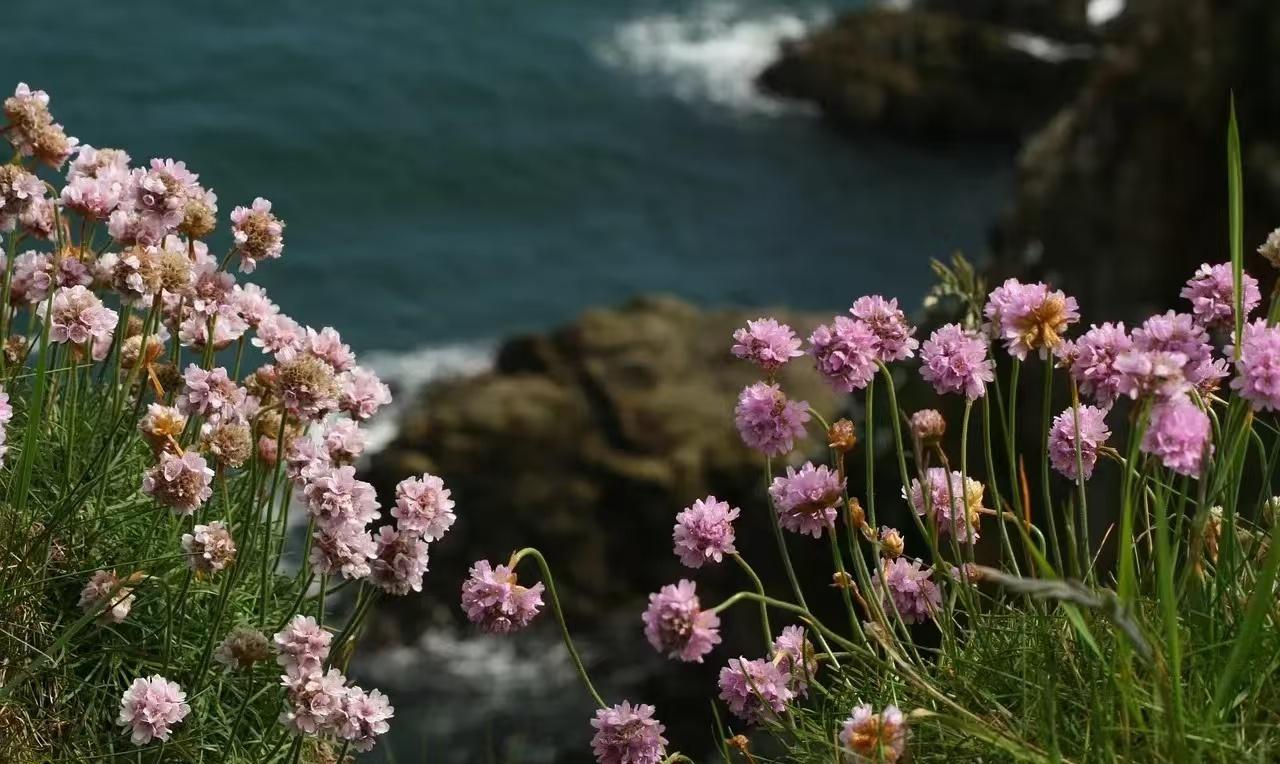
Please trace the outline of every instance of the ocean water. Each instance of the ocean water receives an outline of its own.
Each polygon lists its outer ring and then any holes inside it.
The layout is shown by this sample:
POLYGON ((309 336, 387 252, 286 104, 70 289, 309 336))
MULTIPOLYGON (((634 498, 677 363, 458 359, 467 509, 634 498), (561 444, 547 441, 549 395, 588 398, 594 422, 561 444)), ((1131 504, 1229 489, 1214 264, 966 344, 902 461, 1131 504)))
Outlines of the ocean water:
POLYGON ((808 110, 759 96, 751 82, 780 43, 857 2, 853 0, 726 0, 524 3, 475 0, 341 2, 337 0, 100 3, 87 0, 20 0, 5 7, 8 41, 0 49, 0 82, 25 80, 52 93, 55 115, 88 144, 125 147, 139 162, 153 155, 184 158, 218 194, 222 214, 258 195, 270 198, 287 224, 285 257, 254 274, 287 311, 305 323, 337 326, 357 350, 423 354, 423 348, 477 341, 564 322, 588 305, 615 303, 641 291, 668 291, 705 304, 788 305, 839 310, 860 293, 883 290, 916 301, 928 281, 927 258, 977 248, 1009 182, 1009 147, 911 146, 871 134, 852 141, 832 134, 808 110))

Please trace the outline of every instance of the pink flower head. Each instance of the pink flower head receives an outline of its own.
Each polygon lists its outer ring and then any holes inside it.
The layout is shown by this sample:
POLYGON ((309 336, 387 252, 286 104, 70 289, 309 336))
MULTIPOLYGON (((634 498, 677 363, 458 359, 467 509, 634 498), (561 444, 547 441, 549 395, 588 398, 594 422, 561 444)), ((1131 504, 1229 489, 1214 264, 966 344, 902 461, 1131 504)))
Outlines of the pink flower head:
POLYGON ((1211 436, 1211 423, 1208 415, 1186 396, 1180 396, 1170 400, 1158 402, 1151 410, 1150 420, 1141 445, 1141 450, 1160 459, 1164 466, 1180 474, 1199 478, 1205 456, 1212 453, 1211 436))
POLYGON ((1181 396, 1192 388, 1184 373, 1188 358, 1184 354, 1175 352, 1130 350, 1120 354, 1115 360, 1113 366, 1116 376, 1116 389, 1120 393, 1134 399, 1141 397, 1154 396, 1160 399, 1168 399, 1181 396))
POLYGON ((921 348, 921 377, 932 385, 938 394, 963 393, 971 402, 985 395, 986 385, 994 379, 994 362, 988 356, 987 342, 977 333, 968 331, 957 324, 947 324, 934 331, 921 348))
POLYGON ((1255 411, 1270 411, 1280 408, 1280 328, 1268 326, 1265 320, 1259 319, 1244 326, 1240 357, 1236 364, 1237 376, 1231 381, 1231 387, 1240 393, 1241 397, 1249 401, 1255 411))
POLYGON ((799 534, 808 534, 819 539, 825 530, 834 526, 845 485, 840 476, 825 465, 815 466, 807 461, 798 472, 794 467, 787 467, 786 475, 775 477, 769 489, 769 493, 783 528, 799 534))
POLYGON ((122 178, 128 174, 131 158, 124 150, 109 148, 98 149, 88 145, 82 145, 68 169, 68 181, 80 178, 100 179, 106 177, 122 178))
POLYGON ((865 322, 838 315, 830 326, 821 325, 809 336, 810 350, 816 361, 817 369, 837 391, 848 393, 865 388, 872 380, 877 370, 878 350, 881 346, 881 340, 865 322))
POLYGON ((191 515, 212 495, 211 483, 214 472, 208 467, 204 458, 190 449, 180 456, 167 451, 159 453, 159 463, 146 472, 143 479, 142 490, 180 515, 191 515))
POLYGON ((948 471, 941 467, 933 467, 926 470, 924 488, 919 479, 912 479, 908 498, 913 509, 918 515, 928 518, 930 512, 940 534, 954 533, 957 540, 967 542, 979 538, 978 529, 985 489, 982 483, 971 478, 965 478, 960 471, 948 471))
POLYGON ((1094 325, 1072 344, 1069 356, 1069 371, 1084 394, 1091 395, 1098 404, 1105 407, 1110 406, 1121 393, 1121 372, 1114 367, 1118 357, 1132 349, 1133 343, 1123 324, 1106 322, 1100 325, 1094 325))
POLYGON ((230 303, 249 326, 255 329, 268 317, 279 314, 280 310, 278 306, 271 301, 263 288, 255 284, 250 283, 242 286, 237 284, 233 287, 228 299, 230 303))
POLYGON ((442 479, 425 472, 421 477, 411 477, 403 480, 396 486, 396 505, 391 511, 400 531, 420 534, 428 541, 440 540, 457 519, 452 511, 456 503, 450 499, 451 491, 445 487, 442 479))
POLYGON ((39 177, 15 164, 0 166, 0 232, 11 232, 17 227, 20 217, 45 196, 45 186, 39 177))
POLYGON ((1042 359, 1059 346, 1068 327, 1080 319, 1076 298, 1066 296, 1061 290, 1052 290, 1044 283, 1025 284, 1010 278, 990 293, 984 312, 993 335, 1003 340, 1009 353, 1020 359, 1025 359, 1029 352, 1038 351, 1042 359))
MULTIPOLYGON (((1225 329, 1233 326, 1235 305, 1234 277, 1231 263, 1212 265, 1202 264, 1180 292, 1180 296, 1191 301, 1194 318, 1200 325, 1210 329, 1225 329)), ((1261 296, 1257 279, 1246 273, 1242 273, 1243 299, 1243 312, 1246 317, 1261 303, 1261 296)))
POLYGON ((33 156, 55 170, 59 169, 75 151, 79 143, 77 139, 66 135, 62 125, 55 123, 48 109, 49 97, 43 90, 31 90, 25 83, 19 83, 13 96, 4 100, 4 115, 8 123, 5 135, 21 156, 33 156))
POLYGON ((14 413, 12 405, 10 401, 8 393, 0 390, 0 427, 8 425, 12 420, 14 413))
POLYGON ((870 295, 858 298, 850 309, 850 313, 857 319, 865 323, 875 335, 874 352, 880 361, 887 364, 894 361, 902 360, 912 357, 919 344, 912 336, 916 328, 909 324, 903 312, 899 307, 896 298, 887 300, 880 295, 870 295))
POLYGON ((389 526, 382 526, 374 537, 376 550, 370 577, 375 586, 390 594, 403 596, 411 591, 420 592, 422 588, 422 580, 428 565, 428 545, 418 535, 395 530, 389 526))
POLYGON ((852 764, 893 764, 901 760, 904 754, 908 735, 906 718, 895 705, 886 706, 880 714, 875 714, 868 703, 854 708, 850 717, 843 723, 839 738, 842 748, 852 756, 852 764))
POLYGON ((115 176, 99 177, 79 176, 73 177, 61 191, 60 198, 63 205, 88 219, 105 222, 118 205, 128 180, 127 170, 115 176))
MULTIPOLYGON (((355 364, 355 357, 348 345, 343 343, 338 332, 333 327, 325 327, 318 332, 311 327, 307 327, 301 346, 302 352, 307 352, 326 363, 337 372, 345 372, 353 368, 355 364)), ((281 360, 287 360, 288 352, 283 350, 281 360)))
POLYGON ((299 488, 304 488, 312 480, 328 473, 333 466, 327 449, 312 438, 305 436, 298 436, 289 441, 285 455, 286 464, 285 471, 290 480, 299 488))
POLYGON ((346 677, 337 669, 331 668, 324 672, 318 668, 306 670, 296 667, 288 667, 281 683, 286 689, 287 707, 279 719, 289 730, 310 735, 336 731, 343 718, 344 706, 348 691, 346 677))
POLYGON ((370 561, 376 556, 377 550, 376 542, 360 523, 344 522, 335 524, 320 525, 313 534, 309 559, 315 572, 322 574, 338 574, 347 579, 363 579, 372 573, 370 561))
POLYGON ((742 657, 729 660, 727 666, 721 669, 719 676, 720 698, 726 703, 733 714, 748 723, 756 723, 785 713, 787 703, 793 699, 794 694, 790 687, 790 674, 782 670, 771 661, 762 659, 752 660, 742 657))
POLYGON ((275 634, 273 640, 278 654, 277 661, 283 668, 299 667, 306 671, 318 671, 328 656, 333 635, 319 625, 313 616, 295 615, 281 631, 275 634))
POLYGON ((593 752, 598 764, 658 764, 665 758, 667 741, 662 735, 666 727, 653 717, 655 711, 654 706, 639 704, 633 706, 625 699, 622 704, 609 708, 597 710, 591 724, 596 731, 591 742, 593 752))
POLYGON ((371 751, 378 737, 388 732, 390 727, 388 722, 394 715, 394 709, 385 695, 376 689, 367 693, 359 687, 354 686, 347 689, 344 699, 343 706, 337 733, 341 739, 351 742, 354 749, 361 752, 371 751))
POLYGON ((331 461, 335 464, 348 464, 354 462, 363 452, 367 443, 365 433, 359 429, 358 423, 349 419, 338 419, 327 425, 322 433, 322 442, 328 452, 331 461))
MULTIPOLYGON (((101 300, 83 285, 61 287, 54 294, 48 311, 50 322, 50 341, 56 343, 70 343, 80 345, 92 340, 109 339, 114 331, 118 320, 118 313, 103 306, 101 300)), ((39 310, 43 316, 45 307, 42 303, 39 310)))
POLYGON ((221 306, 216 316, 206 317, 188 310, 186 316, 177 326, 177 336, 182 345, 201 352, 211 344, 214 350, 223 350, 242 337, 248 330, 248 324, 230 304, 221 306))
POLYGON ((312 477, 304 487, 303 494, 308 510, 322 528, 350 524, 364 526, 380 516, 375 489, 369 483, 355 479, 355 467, 348 465, 331 468, 312 477))
POLYGON ((126 183, 117 209, 111 213, 107 228, 113 238, 122 243, 158 244, 169 234, 174 232, 183 223, 187 200, 204 194, 197 181, 198 177, 186 168, 185 163, 168 160, 152 159, 149 168, 135 168, 130 174, 126 183))
POLYGON ((882 593, 885 610, 891 614, 895 608, 905 624, 920 623, 933 618, 942 605, 939 588, 931 578, 932 570, 923 566, 919 560, 909 560, 903 556, 892 559, 883 559, 873 582, 873 589, 882 593))
POLYGON ((683 579, 677 583, 665 586, 659 592, 649 595, 649 605, 642 616, 645 636, 654 649, 669 658, 687 662, 702 662, 704 656, 720 641, 718 616, 714 612, 702 610, 696 592, 696 585, 691 581, 683 579))
POLYGON ((389 387, 381 381, 375 373, 358 366, 341 375, 340 382, 342 388, 339 400, 339 409, 355 419, 361 421, 369 419, 383 406, 391 403, 392 399, 389 387))
POLYGON ((1170 312, 1150 317, 1138 328, 1133 331, 1133 349, 1140 351, 1174 353, 1182 354, 1186 359, 1183 369, 1183 375, 1188 383, 1204 392, 1212 391, 1227 374, 1225 361, 1214 358, 1207 331, 1196 323, 1192 315, 1170 312))
POLYGON ((247 273, 254 272, 259 261, 278 258, 282 255, 284 225, 271 211, 272 203, 264 198, 258 197, 253 202, 251 207, 236 206, 230 216, 236 253, 241 258, 240 271, 247 273))
POLYGON ((251 340, 251 344, 269 354, 276 355, 286 351, 296 352, 302 345, 306 335, 299 324, 287 315, 277 313, 266 315, 260 319, 256 328, 256 336, 251 340))
POLYGON ((1111 434, 1105 422, 1107 410, 1088 405, 1081 405, 1077 408, 1068 408, 1053 420, 1048 439, 1048 455, 1054 469, 1069 479, 1075 480, 1079 475, 1077 468, 1077 446, 1079 450, 1079 461, 1085 479, 1090 478, 1095 466, 1099 447, 1103 445, 1111 434), (1079 426, 1077 438, 1077 418, 1079 426))
POLYGON ((816 653, 804 627, 793 625, 784 628, 773 644, 774 659, 780 669, 790 674, 791 682, 790 687, 797 697, 806 695, 810 680, 816 675, 818 664, 816 653))
POLYGON ((187 716, 191 709, 186 702, 186 695, 177 683, 172 682, 157 674, 150 677, 135 679, 122 696, 117 724, 129 729, 131 742, 136 745, 144 745, 155 739, 168 741, 173 726, 178 724, 187 716))
POLYGON ((544 588, 541 581, 528 588, 518 585, 514 569, 504 565, 492 566, 488 561, 482 560, 473 564, 469 572, 469 576, 462 586, 461 604, 469 620, 483 631, 494 633, 508 633, 525 628, 538 614, 543 604, 541 595, 544 588))
POLYGON ((752 321, 748 321, 746 327, 738 329, 733 334, 734 344, 730 350, 735 357, 756 363, 766 373, 771 374, 784 365, 792 358, 804 355, 800 349, 801 343, 790 327, 771 318, 762 318, 752 321))
POLYGON ((189 416, 201 416, 213 423, 238 418, 240 409, 246 403, 247 392, 228 377, 227 370, 221 366, 207 371, 192 362, 183 373, 183 388, 175 403, 178 409, 189 416))
POLYGON ((124 586, 126 582, 118 577, 112 570, 99 570, 92 575, 81 592, 78 605, 86 613, 102 609, 98 619, 105 623, 122 623, 127 617, 136 599, 132 587, 124 586))
POLYGON ((196 524, 192 533, 183 535, 181 540, 183 551, 187 555, 189 567, 194 571, 207 575, 223 570, 234 561, 236 554, 236 547, 230 532, 223 522, 213 520, 207 524, 196 524))
POLYGON ((735 554, 733 521, 740 515, 740 510, 712 496, 708 496, 704 499, 698 500, 677 515, 673 535, 675 553, 684 565, 697 569, 707 562, 721 562, 724 556, 735 554))
POLYGON ((791 451, 797 438, 803 438, 805 434, 804 423, 810 419, 808 402, 789 400, 776 384, 760 382, 742 389, 735 410, 735 418, 738 431, 747 446, 770 456, 780 456, 791 451))

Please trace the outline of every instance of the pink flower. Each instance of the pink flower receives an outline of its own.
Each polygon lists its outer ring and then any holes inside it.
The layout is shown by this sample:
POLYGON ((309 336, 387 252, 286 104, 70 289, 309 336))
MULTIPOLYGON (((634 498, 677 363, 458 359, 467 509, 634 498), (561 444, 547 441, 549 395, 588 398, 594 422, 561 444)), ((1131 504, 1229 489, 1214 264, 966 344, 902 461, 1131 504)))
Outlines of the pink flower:
POLYGON ((1126 331, 1123 323, 1106 323, 1094 325, 1072 344, 1068 356, 1070 373, 1084 394, 1091 395, 1100 406, 1109 407, 1121 393, 1122 373, 1114 366, 1118 357, 1132 349, 1133 343, 1126 331))
POLYGON ((158 244, 182 224, 188 199, 204 195, 197 182, 198 177, 186 168, 185 163, 168 160, 152 159, 148 169, 139 168, 132 170, 125 185, 118 207, 110 216, 107 229, 113 238, 122 243, 158 244))
POLYGON ((697 569, 707 562, 722 562, 724 555, 735 554, 733 521, 740 515, 740 510, 712 496, 708 496, 704 499, 698 500, 677 515, 673 535, 675 553, 684 565, 697 569))
POLYGON ((988 346, 984 339, 976 333, 967 331, 957 324, 947 324, 934 331, 921 349, 921 377, 932 385, 938 394, 962 393, 970 400, 975 400, 985 395, 986 385, 994 379, 994 361, 988 358, 988 346))
POLYGON ((830 326, 824 325, 818 327, 809 338, 810 350, 816 361, 817 369, 837 391, 848 393, 865 388, 872 380, 877 370, 878 350, 881 346, 881 340, 865 322, 837 315, 830 326))
POLYGON ((68 181, 80 178, 100 179, 105 177, 122 178, 128 174, 131 157, 121 149, 106 148, 98 149, 88 145, 82 145, 68 169, 68 181))
POLYGON ((328 656, 333 635, 318 625, 312 616, 295 615, 282 630, 274 635, 274 643, 279 654, 277 660, 282 667, 300 667, 305 670, 319 670, 324 661, 328 656))
POLYGON ((912 336, 916 329, 908 323, 903 312, 898 306, 897 298, 887 300, 878 294, 858 298, 850 309, 850 313, 857 319, 865 323, 875 335, 874 351, 880 361, 887 364, 894 361, 902 360, 912 357, 919 344, 912 336))
POLYGON ((543 604, 542 596, 543 584, 539 582, 528 588, 518 585, 515 571, 506 565, 491 566, 488 561, 482 560, 472 564, 468 579, 463 582, 461 604, 469 620, 484 631, 492 633, 508 633, 525 628, 538 614, 543 604))
POLYGON ((370 418, 383 406, 391 403, 392 399, 389 387, 380 381, 376 374, 357 365, 341 376, 340 381, 342 388, 339 400, 339 408, 354 419, 362 421, 370 418))
POLYGON ((355 468, 349 465, 343 465, 321 472, 310 479, 303 489, 304 499, 310 513, 321 527, 330 527, 349 524, 364 526, 380 516, 375 489, 369 483, 355 479, 355 468))
POLYGON ((456 520, 453 510, 455 503, 450 499, 451 492, 439 477, 426 473, 419 477, 411 477, 403 480, 396 486, 396 504, 390 514, 396 519, 399 530, 421 534, 428 541, 440 540, 456 520))
POLYGON ((793 402, 786 397, 777 385, 760 382, 745 388, 740 394, 735 411, 735 418, 738 431, 747 446, 770 456, 780 456, 792 450, 795 439, 805 437, 804 423, 810 419, 808 402, 793 402))
POLYGON ((931 579, 931 569, 922 566, 920 560, 908 560, 904 556, 893 559, 883 560, 873 582, 873 589, 881 593, 884 598, 884 607, 890 618, 895 608, 905 624, 920 623, 933 618, 941 606, 941 597, 938 587, 931 579))
POLYGON ((781 670, 789 673, 791 681, 789 686, 797 697, 806 695, 810 680, 816 675, 818 664, 816 653, 812 644, 807 638, 805 627, 791 625, 784 628, 773 644, 774 659, 781 670))
POLYGON ((1164 466, 1180 474, 1199 478, 1205 456, 1212 453, 1210 418, 1186 396, 1180 396, 1170 400, 1158 402, 1151 410, 1150 420, 1141 445, 1141 450, 1160 459, 1164 466))
POLYGON ((926 494, 918 478, 912 480, 908 497, 912 507, 917 514, 927 519, 930 512, 940 534, 954 533, 957 540, 967 542, 979 538, 978 529, 985 489, 982 483, 971 478, 965 478, 960 471, 948 471, 941 467, 932 467, 925 472, 926 494))
POLYGON ((1113 368, 1117 375, 1116 388, 1119 393, 1134 399, 1141 397, 1154 396, 1161 399, 1170 399, 1187 393, 1192 387, 1183 373, 1188 360, 1184 354, 1164 351, 1129 350, 1120 354, 1114 361, 1113 368))
POLYGON ((127 170, 114 177, 98 177, 78 176, 71 179, 59 194, 63 205, 89 219, 97 221, 105 221, 116 208, 124 191, 127 178, 127 170))
POLYGON ((300 436, 289 441, 285 455, 286 463, 285 472, 298 488, 304 488, 312 480, 327 473, 333 466, 327 449, 310 437, 300 436))
MULTIPOLYGON (((345 372, 353 368, 355 364, 355 357, 349 346, 343 343, 338 332, 333 327, 325 327, 318 332, 307 326, 301 345, 301 352, 306 352, 323 361, 337 372, 345 372)), ((285 350, 279 354, 280 361, 288 360, 291 351, 285 350)))
POLYGON ((178 409, 189 416, 201 416, 214 423, 237 418, 240 408, 246 403, 247 392, 230 379, 226 369, 221 367, 205 370, 192 362, 183 373, 183 388, 175 403, 178 409))
POLYGON ((1280 328, 1268 326, 1265 320, 1259 319, 1244 326, 1240 357, 1236 364, 1237 376, 1231 381, 1231 387, 1240 393, 1241 397, 1250 402, 1255 411, 1268 411, 1280 408, 1280 328))
POLYGON ((382 526, 374 537, 376 549, 370 577, 375 586, 390 594, 402 596, 412 591, 421 592, 422 580, 427 571, 428 559, 428 545, 418 535, 395 530, 389 526, 382 526))
POLYGON ((1207 331, 1196 323, 1192 315, 1171 312, 1151 317, 1132 333, 1134 350, 1141 351, 1175 353, 1182 354, 1186 359, 1183 369, 1183 375, 1188 383, 1204 392, 1215 390, 1221 379, 1227 376, 1226 362, 1214 358, 1207 331))
POLYGON ((221 521, 212 521, 207 524, 195 524, 192 534, 184 534, 181 539, 182 547, 188 558, 188 565, 194 571, 205 574, 212 574, 224 569, 234 561, 236 554, 236 547, 230 532, 221 521))
POLYGON ((193 451, 187 451, 181 456, 166 451, 159 454, 159 463, 144 474, 142 491, 172 509, 176 515, 191 515, 212 495, 211 482, 214 474, 202 456, 193 451))
POLYGON ((730 350, 735 357, 756 363, 765 372, 771 374, 784 365, 792 358, 804 355, 800 349, 801 343, 789 326, 778 322, 771 318, 761 318, 753 321, 748 321, 746 327, 738 329, 733 334, 734 344, 730 350))
POLYGON ((274 355, 288 350, 295 351, 301 347, 306 335, 299 324, 287 315, 281 314, 271 314, 261 318, 256 328, 256 336, 251 340, 251 344, 261 349, 266 353, 274 355))
POLYGON ((394 716, 394 709, 386 696, 376 689, 367 693, 356 685, 347 689, 344 699, 340 723, 336 732, 341 739, 352 742, 352 748, 361 752, 370 751, 374 746, 378 737, 390 731, 388 720, 394 716))
POLYGON ((653 717, 655 710, 653 706, 640 704, 633 706, 625 699, 622 704, 605 709, 598 709, 590 725, 596 730, 591 742, 593 752, 598 764, 659 764, 666 755, 667 740, 661 735, 666 728, 653 717))
POLYGON ((322 435, 322 442, 328 452, 331 461, 336 464, 348 464, 354 462, 363 452, 366 446, 366 436, 355 421, 348 419, 338 419, 329 424, 325 429, 322 435))
MULTIPOLYGON (((1180 296, 1191 301, 1194 319, 1201 325, 1210 329, 1223 329, 1232 327, 1234 322, 1234 276, 1231 262, 1211 266, 1203 263, 1180 292, 1180 296)), ((1261 296, 1257 280, 1247 273, 1242 273, 1243 299, 1243 312, 1246 317, 1261 303, 1261 296)))
POLYGON ((309 559, 314 571, 323 575, 338 574, 347 579, 357 580, 369 576, 373 570, 370 562, 377 554, 377 544, 361 523, 350 522, 320 525, 313 533, 309 559))
POLYGON ((850 717, 843 723, 839 738, 842 748, 852 755, 852 764, 893 764, 903 758, 908 734, 906 718, 895 705, 886 706, 881 714, 875 714, 868 703, 854 708, 850 717))
POLYGON ((136 745, 144 745, 155 739, 167 741, 174 725, 178 724, 187 716, 191 709, 186 702, 186 695, 177 683, 172 682, 157 674, 150 677, 135 679, 122 696, 117 724, 129 728, 131 742, 136 745))
POLYGON ((10 232, 16 229, 20 217, 34 204, 45 197, 45 186, 39 177, 14 164, 0 165, 0 232, 10 232))
MULTIPOLYGON (((114 311, 104 307, 100 299, 82 285, 59 288, 53 295, 52 304, 48 311, 50 320, 50 341, 56 343, 83 344, 91 340, 110 339, 118 320, 118 314, 114 311)), ((41 304, 40 311, 43 315, 45 306, 41 304)))
POLYGON ((286 689, 287 708, 280 717, 280 722, 292 731, 312 735, 324 732, 334 732, 342 719, 344 705, 347 693, 346 678, 338 669, 331 668, 324 672, 319 669, 308 670, 290 666, 280 682, 286 689))
POLYGON ((1106 410, 1088 405, 1081 405, 1077 408, 1068 408, 1054 419, 1049 433, 1048 446, 1049 459, 1054 469, 1069 479, 1075 480, 1079 474, 1077 470, 1077 445, 1079 448, 1079 460, 1085 480, 1091 477, 1097 458, 1098 448, 1104 444, 1111 434, 1105 422, 1106 410), (1079 425, 1079 438, 1077 438, 1077 418, 1079 425))
POLYGON ((24 83, 19 83, 14 95, 4 100, 4 113, 7 120, 7 137, 21 156, 33 156, 57 171, 75 151, 79 142, 76 138, 66 136, 62 125, 55 123, 48 109, 49 97, 44 91, 32 90, 24 83))
POLYGON ((1066 296, 1061 290, 1051 291, 1045 283, 1024 284, 1011 277, 990 293, 984 312, 993 335, 1003 340, 1009 353, 1018 359, 1025 359, 1029 352, 1038 351, 1042 359, 1059 346, 1068 327, 1080 319, 1076 299, 1066 296))
POLYGON ((682 580, 675 584, 665 586, 658 592, 649 596, 649 605, 642 616, 645 636, 654 649, 669 658, 689 662, 702 662, 704 655, 720 642, 718 617, 715 613, 701 609, 694 582, 682 580))
POLYGON ((799 534, 808 534, 819 539, 825 530, 834 526, 845 485, 842 479, 825 465, 815 466, 807 461, 798 472, 794 467, 787 467, 786 475, 775 477, 769 489, 769 493, 783 528, 799 534))
POLYGON ((256 197, 250 209, 239 205, 230 213, 235 250, 241 259, 240 268, 242 272, 249 273, 254 271, 259 261, 278 258, 282 255, 284 224, 271 213, 272 202, 260 197, 256 197))
POLYGON ((274 378, 278 392, 285 410, 305 421, 316 421, 337 408, 337 400, 340 390, 333 368, 323 361, 309 354, 297 354, 288 359, 283 352, 277 355, 279 362, 276 366, 274 378))
POLYGON ((132 588, 122 585, 126 582, 119 578, 113 571, 100 570, 94 573, 81 591, 78 606, 86 613, 102 610, 98 619, 105 623, 122 623, 127 617, 136 599, 132 588))
POLYGON ((789 687, 790 675, 772 662, 763 659, 751 660, 741 657, 728 660, 728 666, 721 669, 719 676, 720 698, 726 703, 733 714, 748 723, 757 723, 784 713, 788 702, 795 696, 789 687))
POLYGON ((231 305, 251 328, 256 329, 267 317, 277 315, 280 311, 279 307, 272 302, 263 288, 255 284, 250 283, 242 286, 234 285, 228 299, 231 305))

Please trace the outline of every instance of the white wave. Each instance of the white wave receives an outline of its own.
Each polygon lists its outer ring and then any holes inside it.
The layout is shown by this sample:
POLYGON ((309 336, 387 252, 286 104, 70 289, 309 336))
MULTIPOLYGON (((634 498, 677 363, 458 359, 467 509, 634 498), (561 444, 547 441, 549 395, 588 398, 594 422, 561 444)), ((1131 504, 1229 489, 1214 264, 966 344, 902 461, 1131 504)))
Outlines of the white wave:
POLYGON ((695 7, 692 11, 641 16, 622 23, 610 36, 596 46, 596 54, 607 64, 662 83, 683 100, 710 103, 744 113, 773 114, 800 108, 759 92, 754 80, 775 59, 782 41, 798 38, 830 17, 825 9, 806 12, 783 10, 746 11, 730 2, 716 2, 695 7))
POLYGON ((1096 26, 1106 24, 1121 14, 1125 10, 1126 0, 1089 0, 1086 12, 1089 23, 1096 26))
POLYGON ((471 343, 457 343, 423 347, 408 352, 374 351, 361 354, 361 364, 377 373, 382 380, 393 388, 393 403, 382 410, 364 426, 368 442, 366 453, 376 453, 392 441, 398 430, 398 424, 406 408, 417 399, 428 384, 439 380, 473 375, 489 370, 492 366, 496 350, 496 341, 479 341, 471 343))

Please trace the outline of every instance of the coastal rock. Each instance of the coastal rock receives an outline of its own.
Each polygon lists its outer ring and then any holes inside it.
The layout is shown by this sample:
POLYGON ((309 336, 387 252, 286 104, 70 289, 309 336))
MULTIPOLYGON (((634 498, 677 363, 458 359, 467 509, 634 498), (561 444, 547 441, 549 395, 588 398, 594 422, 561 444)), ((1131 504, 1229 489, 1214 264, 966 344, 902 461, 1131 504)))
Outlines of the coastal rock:
MULTIPOLYGON (((588 310, 576 322, 552 332, 513 339, 502 346, 493 372, 433 386, 404 419, 398 439, 373 459, 368 475, 383 497, 390 495, 397 480, 427 470, 442 477, 453 493, 460 519, 448 537, 431 548, 430 600, 456 605, 456 589, 475 558, 504 561, 513 550, 532 544, 548 553, 571 618, 592 619, 625 602, 634 608, 646 593, 691 572, 681 568, 671 552, 671 528, 677 511, 709 493, 742 506, 747 514, 765 511, 761 457, 742 445, 731 417, 738 391, 759 378, 758 369, 729 355, 732 331, 761 311, 729 310, 702 311, 673 298, 647 296, 619 308, 588 310)), ((779 376, 786 392, 830 413, 835 398, 803 358, 779 376)), ((743 522, 739 547, 768 558, 773 540, 766 522, 743 522)), ((398 606, 392 614, 404 638, 413 639, 427 614, 422 609, 398 606)), ((822 318, 769 311, 804 335, 822 318)), ((823 447, 816 425, 809 446, 823 447)))
POLYGON ((1086 73, 1093 48, 1084 43, 1064 43, 1015 27, 1007 27, 955 15, 922 11, 873 10, 848 13, 804 39, 785 44, 779 59, 762 73, 759 84, 770 93, 814 102, 831 122, 844 129, 883 128, 914 136, 1010 137, 1022 135, 1037 127, 1073 95, 1086 73))

